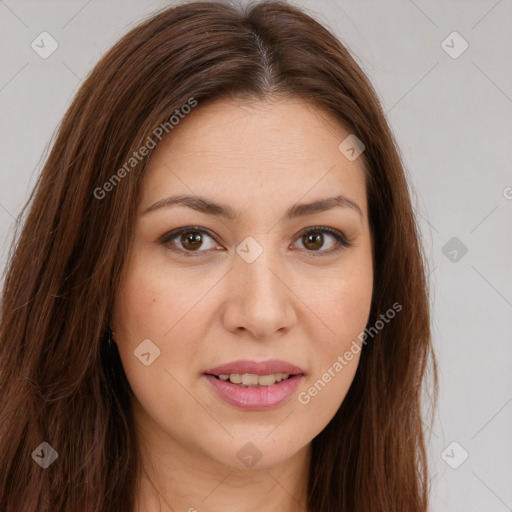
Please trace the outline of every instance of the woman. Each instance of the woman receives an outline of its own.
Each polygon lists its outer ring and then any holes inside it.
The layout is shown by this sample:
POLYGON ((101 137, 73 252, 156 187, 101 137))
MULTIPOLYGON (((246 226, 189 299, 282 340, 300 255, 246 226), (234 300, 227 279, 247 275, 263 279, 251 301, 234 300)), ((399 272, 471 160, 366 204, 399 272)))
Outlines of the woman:
POLYGON ((195 2, 165 9, 127 34, 96 65, 69 108, 29 203, 24 225, 9 262, 4 283, 0 338, 1 360, 0 511, 37 511, 299 510, 310 512, 428 510, 428 474, 420 402, 426 370, 430 362, 436 395, 435 362, 431 344, 428 292, 422 251, 401 160, 373 87, 341 43, 308 15, 285 3, 263 2, 244 9, 217 2, 195 2))

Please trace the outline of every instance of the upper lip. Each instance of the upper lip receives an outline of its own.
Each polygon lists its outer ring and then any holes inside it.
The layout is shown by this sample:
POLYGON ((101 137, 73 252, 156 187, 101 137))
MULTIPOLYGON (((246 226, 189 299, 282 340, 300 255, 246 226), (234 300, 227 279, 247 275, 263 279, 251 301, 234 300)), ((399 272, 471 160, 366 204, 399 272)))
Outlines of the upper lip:
POLYGON ((260 362, 249 360, 241 360, 235 361, 216 367, 205 372, 207 374, 218 376, 224 374, 241 374, 268 375, 278 373, 283 373, 291 375, 299 375, 304 373, 301 368, 283 360, 274 359, 260 362))

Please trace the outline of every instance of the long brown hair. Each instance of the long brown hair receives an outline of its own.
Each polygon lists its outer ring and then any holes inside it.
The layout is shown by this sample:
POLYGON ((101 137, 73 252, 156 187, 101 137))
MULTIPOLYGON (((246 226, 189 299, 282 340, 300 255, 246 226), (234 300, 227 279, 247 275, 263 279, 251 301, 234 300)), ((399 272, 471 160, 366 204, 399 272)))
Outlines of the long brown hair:
POLYGON ((371 231, 374 242, 374 289, 369 322, 371 326, 397 301, 404 309, 363 348, 358 369, 345 400, 326 428, 313 440, 308 495, 310 512, 427 511, 428 477, 421 403, 426 377, 432 375, 431 397, 437 394, 436 366, 431 342, 429 302, 425 260, 401 158, 373 87, 342 43, 304 11, 283 2, 266 2, 238 8, 221 2, 191 2, 165 9, 130 31, 99 62, 82 85, 63 120, 37 184, 20 217, 21 230, 12 247, 5 275, 0 330, 0 508, 1 512, 132 511, 139 465, 130 405, 131 392, 116 347, 105 342, 110 312, 125 257, 130 247, 140 187, 151 151, 127 168, 126 163, 165 120, 193 98, 199 105, 222 97, 263 99, 273 95, 301 98, 330 112, 365 144, 364 159, 371 231), (44 440, 58 452, 58 458, 45 470, 33 461, 32 453, 44 440))

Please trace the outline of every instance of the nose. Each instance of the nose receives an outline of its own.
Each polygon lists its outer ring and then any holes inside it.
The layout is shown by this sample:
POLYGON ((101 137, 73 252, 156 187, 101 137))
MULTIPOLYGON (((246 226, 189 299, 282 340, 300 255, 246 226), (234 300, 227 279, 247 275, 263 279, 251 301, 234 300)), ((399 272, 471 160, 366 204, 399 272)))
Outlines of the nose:
POLYGON ((297 320, 294 305, 296 297, 287 281, 284 266, 278 257, 270 257, 270 251, 265 251, 254 261, 250 263, 236 253, 235 257, 234 266, 227 276, 227 298, 224 305, 223 320, 226 329, 234 333, 248 332, 257 340, 269 340, 286 334, 297 320))

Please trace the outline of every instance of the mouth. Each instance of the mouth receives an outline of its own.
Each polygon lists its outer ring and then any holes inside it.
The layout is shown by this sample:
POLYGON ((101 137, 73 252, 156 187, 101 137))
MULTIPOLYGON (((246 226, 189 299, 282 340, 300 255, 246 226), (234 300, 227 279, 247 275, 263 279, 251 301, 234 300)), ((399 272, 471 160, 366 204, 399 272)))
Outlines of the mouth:
POLYGON ((291 396, 305 376, 304 370, 287 362, 279 360, 274 360, 263 362, 245 361, 237 361, 208 370, 204 376, 211 385, 218 396, 225 402, 238 408, 253 410, 260 410, 276 407, 291 397, 291 396))
POLYGON ((267 387, 294 377, 289 374, 279 372, 266 375, 259 375, 247 373, 240 374, 240 373, 223 374, 217 375, 210 375, 217 379, 244 387, 267 387))
POLYGON ((270 361, 259 362, 248 360, 243 360, 235 361, 209 370, 204 373, 220 380, 247 387, 264 386, 270 386, 298 375, 304 375, 303 370, 297 366, 285 361, 275 359, 270 361))

